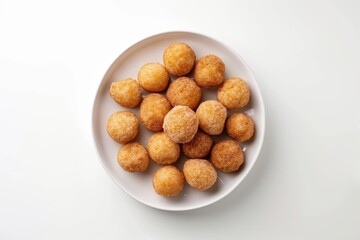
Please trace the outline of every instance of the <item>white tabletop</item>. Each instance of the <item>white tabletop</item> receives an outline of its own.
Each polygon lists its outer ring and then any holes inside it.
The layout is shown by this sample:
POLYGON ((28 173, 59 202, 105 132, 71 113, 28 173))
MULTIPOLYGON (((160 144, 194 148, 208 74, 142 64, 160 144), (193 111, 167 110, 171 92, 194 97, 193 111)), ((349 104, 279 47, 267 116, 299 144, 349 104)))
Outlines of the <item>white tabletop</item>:
POLYGON ((15 1, 5 0, 0 3, 0 239, 226 239, 356 239, 360 239, 360 86, 359 72, 360 56, 360 3, 356 1, 268 1, 262 0, 250 1, 100 1, 96 3, 89 1, 15 1), (185 30, 198 32, 220 39, 236 50, 250 66, 262 91, 266 107, 266 135, 263 149, 257 163, 248 176, 235 191, 219 202, 201 209, 187 212, 169 212, 153 209, 134 200, 124 192, 108 177, 97 158, 91 135, 91 109, 97 87, 109 65, 126 48, 144 37, 169 30, 185 30))

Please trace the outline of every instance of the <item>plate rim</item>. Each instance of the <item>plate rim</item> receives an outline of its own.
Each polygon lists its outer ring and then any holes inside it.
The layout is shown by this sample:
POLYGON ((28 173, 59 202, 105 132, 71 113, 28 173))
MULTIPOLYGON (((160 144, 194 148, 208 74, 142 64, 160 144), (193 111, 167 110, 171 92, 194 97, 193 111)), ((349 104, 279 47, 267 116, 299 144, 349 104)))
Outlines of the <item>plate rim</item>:
POLYGON ((265 105, 263 99, 262 93, 254 75, 247 63, 244 60, 235 50, 225 43, 209 35, 193 31, 178 30, 180 31, 166 31, 150 35, 132 43, 130 46, 121 51, 119 55, 113 60, 112 64, 108 67, 103 76, 96 89, 96 93, 94 99, 92 103, 91 122, 91 132, 93 143, 95 147, 97 157, 106 173, 121 190, 130 196, 134 199, 143 204, 152 208, 166 211, 170 211, 179 212, 193 210, 205 207, 217 202, 226 197, 237 188, 240 184, 247 176, 254 167, 257 161, 262 150, 266 132, 266 116, 265 105), (99 97, 99 92, 100 88, 105 80, 105 78, 113 67, 120 57, 129 51, 138 44, 156 37, 160 37, 169 34, 185 34, 196 35, 207 38, 213 41, 218 43, 236 55, 236 57, 240 59, 251 76, 253 77, 254 81, 253 85, 254 85, 259 94, 260 109, 264 113, 260 124, 264 127, 260 137, 259 150, 255 153, 254 160, 249 167, 248 171, 244 173, 242 177, 238 179, 236 183, 227 190, 226 192, 210 201, 203 203, 197 204, 193 206, 185 208, 177 208, 165 207, 154 205, 142 199, 135 196, 130 192, 126 191, 122 185, 112 176, 106 167, 104 162, 99 153, 97 142, 95 138, 95 109, 96 103, 99 97))

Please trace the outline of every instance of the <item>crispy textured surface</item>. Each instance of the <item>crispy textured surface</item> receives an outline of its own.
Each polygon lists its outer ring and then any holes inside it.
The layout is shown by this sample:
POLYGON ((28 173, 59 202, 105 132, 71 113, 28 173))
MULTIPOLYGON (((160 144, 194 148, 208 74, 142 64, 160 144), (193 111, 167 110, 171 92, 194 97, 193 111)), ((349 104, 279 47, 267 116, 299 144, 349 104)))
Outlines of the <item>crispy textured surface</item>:
POLYGON ((196 114, 199 120, 199 126, 202 130, 208 134, 213 135, 219 135, 223 131, 226 118, 227 114, 227 111, 225 107, 219 102, 215 100, 207 100, 209 101, 202 102, 199 106, 196 112, 196 114))
POLYGON ((129 78, 115 82, 112 83, 110 87, 110 96, 119 104, 124 107, 133 108, 137 106, 141 101, 142 100, 141 89, 139 84, 136 80, 129 78))
POLYGON ((199 59, 196 63, 194 73, 194 77, 197 84, 202 87, 206 87, 217 86, 223 83, 224 80, 225 66, 221 59, 215 55, 209 54, 199 59))
POLYGON ((217 97, 220 102, 227 108, 231 110, 235 110, 246 106, 248 103, 250 99, 250 91, 248 86, 245 81, 239 78, 230 78, 225 81, 220 87, 217 92, 217 97))
POLYGON ((213 141, 211 137, 207 134, 203 132, 199 129, 198 131, 191 141, 182 145, 182 150, 183 152, 187 157, 196 159, 197 158, 204 158, 210 153, 213 143, 213 141))
POLYGON ((215 144, 212 150, 211 155, 211 161, 214 165, 215 167, 224 172, 233 172, 239 169, 242 164, 243 164, 244 160, 244 156, 243 152, 241 148, 235 141, 231 140, 225 140, 215 144))
POLYGON ((237 141, 243 142, 250 139, 254 134, 255 127, 253 121, 249 116, 244 113, 236 113, 229 116, 229 117, 226 122, 226 126, 228 135, 237 141))
POLYGON ((181 77, 171 83, 167 91, 166 95, 172 106, 183 105, 183 106, 187 106, 194 110, 199 105, 201 98, 201 90, 199 86, 197 85, 195 81, 187 77, 181 77))
POLYGON ((137 142, 131 142, 122 146, 118 151, 117 159, 119 164, 125 171, 132 172, 142 172, 146 170, 149 164, 149 156, 146 149, 139 143, 137 142))
POLYGON ((168 196, 166 197, 174 196, 178 195, 182 190, 184 185, 184 178, 183 173, 181 173, 175 166, 167 165, 169 166, 164 166, 158 169, 155 174, 153 178, 153 186, 156 193, 162 196, 168 196))
POLYGON ((177 143, 185 143, 189 142, 193 138, 196 133, 198 129, 199 122, 195 112, 186 106, 176 106, 168 112, 164 119, 164 123, 163 126, 164 130, 168 135, 171 139, 173 141, 177 143))
POLYGON ((106 127, 107 132, 112 139, 122 144, 128 143, 129 142, 133 140, 136 136, 139 130, 139 123, 137 117, 132 113, 128 111, 119 111, 111 115, 107 122, 106 127))
POLYGON ((193 69, 195 62, 196 56, 194 52, 191 48, 191 47, 184 43, 173 43, 166 48, 163 54, 163 61, 166 68, 170 74, 177 76, 183 76, 187 74, 193 69))
POLYGON ((215 183, 217 179, 217 173, 214 167, 209 161, 202 159, 190 159, 185 162, 183 169, 184 174, 186 182, 192 187, 200 191, 208 189, 215 184, 215 183))
POLYGON ((167 86, 170 78, 168 73, 164 66, 158 63, 147 63, 139 70, 138 75, 138 80, 141 86, 142 87, 146 90, 150 92, 160 92, 164 90, 167 86))
POLYGON ((165 97, 160 94, 150 94, 145 97, 140 106, 140 111, 139 113, 141 122, 143 123, 146 128, 152 131, 161 131, 165 116, 171 110, 171 106, 169 102, 165 97))
POLYGON ((174 163, 179 159, 180 155, 180 148, 179 144, 176 143, 171 140, 167 134, 163 132, 158 132, 160 133, 155 133, 148 139, 148 143, 147 146, 148 152, 152 160, 159 164, 170 164, 174 163))

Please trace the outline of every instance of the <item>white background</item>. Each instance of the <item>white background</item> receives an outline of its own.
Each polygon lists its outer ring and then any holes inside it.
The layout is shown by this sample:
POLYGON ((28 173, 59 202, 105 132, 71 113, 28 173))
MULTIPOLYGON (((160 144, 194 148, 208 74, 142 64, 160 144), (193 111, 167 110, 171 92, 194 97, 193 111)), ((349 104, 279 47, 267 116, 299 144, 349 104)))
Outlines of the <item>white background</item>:
POLYGON ((0 1, 0 239, 226 239, 360 239, 360 27, 360 1, 268 1, 264 0, 234 1, 87 1, 0 1), (106 174, 97 158, 91 135, 91 108, 98 84, 111 63, 125 48, 147 36, 168 30, 189 30, 212 36, 230 45, 245 59, 255 74, 266 104, 267 128, 264 146, 258 162, 243 183, 230 195, 216 204, 190 212, 166 212, 150 208, 135 201, 120 189, 106 174))

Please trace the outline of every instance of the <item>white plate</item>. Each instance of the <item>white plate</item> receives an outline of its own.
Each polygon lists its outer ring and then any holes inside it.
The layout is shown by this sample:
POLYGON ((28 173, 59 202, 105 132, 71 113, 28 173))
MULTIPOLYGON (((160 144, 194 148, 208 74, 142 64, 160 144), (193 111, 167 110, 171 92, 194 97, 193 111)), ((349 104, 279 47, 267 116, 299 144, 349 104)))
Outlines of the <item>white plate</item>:
MULTIPOLYGON (((94 101, 92 120, 93 136, 98 154, 103 167, 109 175, 124 191, 137 200, 149 206, 163 210, 178 211, 196 209, 214 203, 230 193, 247 175, 256 161, 263 143, 265 128, 265 114, 263 100, 258 86, 252 73, 240 56, 224 44, 209 37, 200 34, 188 32, 167 32, 149 37, 133 45, 122 53, 109 68, 101 82, 94 101), (201 192, 195 190, 186 185, 180 195, 174 198, 161 197, 154 192, 152 185, 152 176, 159 166, 152 162, 145 173, 127 173, 118 165, 116 156, 120 145, 112 140, 107 134, 105 129, 106 121, 111 114, 124 108, 115 103, 109 95, 109 89, 111 82, 129 77, 136 78, 138 70, 147 62, 162 62, 162 55, 165 48, 173 42, 184 42, 190 45, 196 53, 197 58, 211 53, 220 57, 225 64, 225 77, 242 77, 248 84, 251 91, 251 100, 248 106, 242 110, 252 117, 256 125, 255 138, 247 144, 241 144, 245 154, 245 164, 240 171, 230 174, 218 173, 219 178, 216 184, 209 190, 201 192)), ((146 147, 147 138, 152 134, 141 125, 139 134, 136 139, 146 147)), ((203 90, 203 99, 216 99, 216 89, 203 90)), ((184 160, 184 156, 176 164, 181 170, 184 160)), ((215 143, 227 136, 223 135, 218 137, 213 137, 215 143)), ((138 108, 134 112, 138 116, 138 108)))

